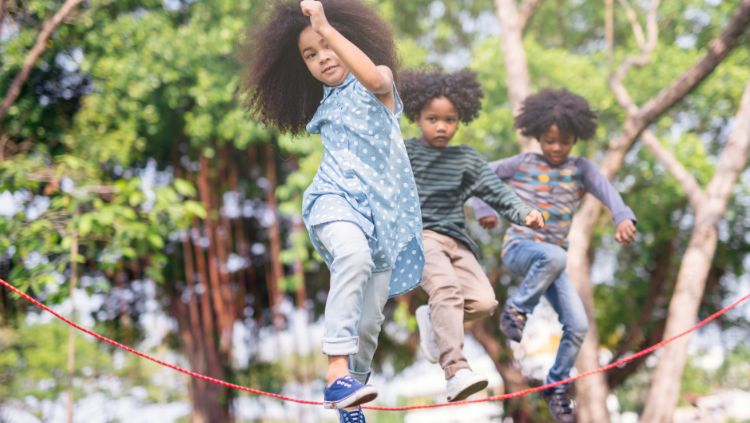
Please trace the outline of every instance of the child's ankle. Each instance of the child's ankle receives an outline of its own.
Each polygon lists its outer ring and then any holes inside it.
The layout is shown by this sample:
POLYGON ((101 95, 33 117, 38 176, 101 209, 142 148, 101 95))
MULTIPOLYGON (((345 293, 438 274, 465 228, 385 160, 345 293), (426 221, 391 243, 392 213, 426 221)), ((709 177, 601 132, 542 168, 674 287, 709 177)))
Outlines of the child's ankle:
POLYGON ((340 378, 349 374, 348 372, 344 372, 338 371, 332 369, 327 372, 326 377, 326 386, 330 386, 335 380, 340 378))
POLYGON ((337 379, 344 376, 349 374, 348 361, 348 356, 328 356, 328 367, 326 375, 326 384, 327 386, 333 383, 337 379))

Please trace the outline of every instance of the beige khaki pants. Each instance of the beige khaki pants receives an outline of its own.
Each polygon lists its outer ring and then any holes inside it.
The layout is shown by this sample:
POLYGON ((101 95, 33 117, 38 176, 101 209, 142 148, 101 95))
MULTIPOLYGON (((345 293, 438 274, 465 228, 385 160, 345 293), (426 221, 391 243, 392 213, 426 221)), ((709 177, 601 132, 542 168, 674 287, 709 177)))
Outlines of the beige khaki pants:
POLYGON ((440 352, 439 363, 444 370, 446 379, 451 378, 458 370, 470 367, 462 351, 464 343, 464 322, 476 320, 492 315, 498 306, 492 286, 476 258, 465 244, 451 237, 429 230, 423 230, 423 236, 425 255, 425 264, 423 277, 420 285, 429 296, 430 315, 435 336, 440 352))

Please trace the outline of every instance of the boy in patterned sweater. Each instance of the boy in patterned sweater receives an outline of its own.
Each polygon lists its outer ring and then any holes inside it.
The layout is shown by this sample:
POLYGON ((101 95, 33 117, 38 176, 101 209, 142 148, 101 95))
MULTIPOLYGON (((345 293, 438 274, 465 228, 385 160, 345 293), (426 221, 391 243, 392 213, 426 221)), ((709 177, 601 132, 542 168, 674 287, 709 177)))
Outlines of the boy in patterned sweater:
MULTIPOLYGON (((568 378, 588 328, 588 320, 581 299, 565 272, 567 239, 573 215, 585 193, 591 193, 610 209, 616 226, 615 240, 624 244, 632 242, 636 233, 634 213, 624 203, 617 191, 588 159, 568 156, 575 142, 592 138, 596 128, 596 116, 585 99, 566 90, 544 90, 526 99, 520 114, 516 118, 516 127, 526 136, 539 140, 542 153, 525 153, 491 163, 490 167, 500 178, 508 182, 521 199, 542 211, 546 224, 543 229, 533 229, 513 224, 506 231, 502 252, 504 265, 517 276, 523 278, 518 289, 507 299, 500 318, 501 331, 511 340, 520 342, 527 317, 539 302, 542 296, 546 297, 556 312, 563 327, 563 333, 554 364, 548 374, 546 382, 551 383, 568 378)), ((564 384, 543 392, 553 418, 560 422, 575 422, 575 411, 564 384)), ((479 199, 473 199, 476 217, 484 228, 496 227, 497 219, 492 209, 479 199)))

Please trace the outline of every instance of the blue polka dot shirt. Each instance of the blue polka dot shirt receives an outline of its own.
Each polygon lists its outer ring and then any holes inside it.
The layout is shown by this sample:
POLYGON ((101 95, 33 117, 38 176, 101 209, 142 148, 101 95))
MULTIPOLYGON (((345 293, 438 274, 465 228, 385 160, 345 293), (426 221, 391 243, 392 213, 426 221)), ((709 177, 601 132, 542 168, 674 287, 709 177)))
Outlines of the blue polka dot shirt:
POLYGON ((392 270, 389 293, 391 297, 407 292, 419 285, 424 264, 420 204, 410 163, 401 134, 399 121, 403 106, 394 85, 395 113, 391 111, 350 73, 342 84, 333 87, 325 86, 321 104, 306 128, 310 133, 322 135, 323 157, 316 176, 303 195, 302 215, 313 244, 330 268, 332 257, 315 235, 314 226, 336 221, 347 221, 358 225, 367 236, 375 265, 374 272, 392 270))

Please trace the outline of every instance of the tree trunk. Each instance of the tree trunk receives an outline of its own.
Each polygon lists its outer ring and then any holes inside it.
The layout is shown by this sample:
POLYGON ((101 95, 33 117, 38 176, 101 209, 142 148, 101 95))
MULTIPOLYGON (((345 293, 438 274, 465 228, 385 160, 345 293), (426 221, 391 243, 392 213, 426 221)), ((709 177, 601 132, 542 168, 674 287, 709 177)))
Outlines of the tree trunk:
MULTIPOLYGON (((191 321, 192 316, 186 305, 182 303, 180 292, 175 292, 172 299, 172 314, 177 318, 180 335, 185 346, 185 351, 191 367, 194 371, 219 379, 225 379, 226 375, 222 368, 207 360, 205 350, 217 350, 216 342, 207 342, 199 338, 195 338, 195 330, 200 326, 200 322, 191 321)), ((229 422, 233 420, 228 402, 231 397, 228 389, 212 383, 195 378, 189 378, 189 390, 192 406, 191 423, 229 422)))
MULTIPOLYGON (((599 359, 599 344, 598 331, 595 319, 593 293, 593 286, 588 272, 590 268, 590 259, 587 253, 590 244, 579 244, 574 237, 569 237, 570 246, 567 266, 571 278, 574 282, 585 307, 589 322, 589 329, 582 346, 577 361, 577 368, 582 372, 598 368, 600 364, 599 359), (574 247, 584 249, 580 255, 569 254, 574 247), (582 270, 577 275, 570 269, 577 268, 582 270), (576 278, 579 283, 575 284, 576 278)), ((578 409, 578 422, 583 423, 598 423, 609 422, 609 412, 606 405, 606 401, 609 393, 605 375, 600 372, 581 379, 576 382, 576 388, 578 409)), ((590 226, 592 231, 595 224, 595 219, 590 226)))
MULTIPOLYGON (((250 252, 250 247, 245 229, 243 213, 241 211, 239 215, 230 226, 233 233, 234 244, 234 248, 237 254, 248 261, 248 265, 244 268, 238 271, 236 275, 236 292, 234 296, 235 310, 239 311, 238 318, 244 318, 244 314, 247 298, 247 290, 246 285, 249 281, 254 284, 254 269, 250 252)), ((229 173, 228 176, 229 189, 233 192, 240 194, 239 173, 236 161, 227 159, 229 173)))
MULTIPOLYGON (((750 23, 750 0, 743 0, 722 34, 710 43, 706 55, 634 114, 630 114, 623 125, 623 133, 610 146, 599 170, 610 180, 622 165, 625 155, 648 125, 682 99, 710 74, 738 43, 739 38, 747 29, 750 23)), ((589 316, 593 316, 593 299, 589 274, 590 266, 589 255, 594 229, 601 212, 601 204, 591 196, 587 195, 574 219, 569 236, 568 264, 567 269, 572 280, 581 294, 589 316)), ((606 384, 603 376, 594 375, 577 382, 577 390, 580 404, 579 415, 579 422, 603 422, 605 412, 606 384), (598 404, 598 411, 589 408, 593 400, 598 404)), ((598 354, 598 339, 593 325, 583 345, 577 364, 580 371, 585 372, 599 367, 598 354)))
MULTIPOLYGON (((518 114, 524 99, 531 94, 531 86, 526 55, 522 41, 524 26, 530 17, 521 18, 514 0, 495 0, 495 10, 501 29, 501 49, 506 75, 506 83, 511 104, 513 115, 518 114)), ((518 131, 517 133, 522 152, 535 151, 541 151, 537 143, 532 139, 522 136, 518 131)))
MULTIPOLYGON (((514 361, 512 352, 506 344, 501 343, 499 334, 494 333, 495 324, 491 318, 471 324, 470 331, 474 337, 483 347, 494 363, 503 380, 505 392, 517 392, 528 388, 525 378, 514 361)), ((512 417, 514 423, 529 423, 534 422, 534 408, 527 398, 522 397, 505 401, 503 405, 505 417, 512 417)))
MULTIPOLYGON (((75 360, 75 345, 76 329, 71 326, 69 329, 68 340, 67 363, 68 392, 66 408, 67 423, 73 423, 74 419, 74 386, 75 360)), ((75 230, 71 236, 72 238, 70 253, 70 283, 71 321, 77 321, 77 313, 75 299, 75 291, 77 287, 78 279, 78 275, 77 258, 79 250, 79 242, 77 233, 75 230)))
POLYGON ((268 281, 268 286, 273 323, 276 328, 281 328, 283 325, 283 317, 280 310, 280 305, 282 297, 279 287, 280 282, 284 276, 283 268, 280 257, 281 253, 281 238, 279 220, 279 216, 275 194, 277 186, 276 165, 276 161, 274 145, 268 142, 265 146, 266 178, 269 184, 266 190, 266 198, 267 206, 273 214, 273 220, 268 230, 270 249, 270 258, 271 266, 270 277, 268 281))
MULTIPOLYGON (((293 268, 295 277, 298 282, 298 286, 296 288, 296 303, 298 308, 305 309, 306 307, 307 296, 303 261, 299 258, 297 258, 294 263, 293 268)), ((301 216, 294 216, 293 219, 292 238, 298 238, 304 236, 305 230, 301 216)))
POLYGON ((223 354, 229 354, 231 350, 232 329, 234 321, 234 314, 232 310, 232 302, 231 295, 226 284, 221 284, 224 279, 221 268, 225 265, 225 254, 223 254, 223 245, 218 235, 217 222, 217 216, 220 211, 214 200, 215 186, 211 183, 212 179, 210 175, 211 166, 207 157, 200 155, 200 168, 198 178, 198 188, 201 200, 206 208, 207 214, 205 221, 205 231, 209 241, 207 260, 208 268, 208 278, 210 282, 210 289, 207 289, 212 299, 218 323, 220 347, 223 354))
MULTIPOLYGON (((217 186, 211 179, 210 162, 203 156, 200 162, 201 166, 196 180, 200 197, 208 213, 203 228, 209 241, 207 248, 202 248, 201 223, 196 217, 182 238, 182 258, 184 269, 184 291, 176 289, 171 293, 172 303, 171 311, 178 323, 179 331, 191 369, 214 378, 226 380, 231 350, 231 330, 234 320, 232 298, 228 298, 227 275, 221 273, 221 255, 226 256, 225 240, 219 238, 216 226, 218 208, 213 196, 215 191, 208 188, 217 186)), ((191 422, 198 423, 233 420, 230 404, 232 393, 229 389, 198 379, 189 378, 189 391, 192 405, 191 422)), ((170 286, 178 286, 177 279, 170 286)))
MULTIPOLYGON (((716 172, 706 190, 707 201, 695 202, 695 225, 686 251, 680 266, 675 292, 671 298, 664 338, 675 336, 696 320, 698 309, 702 300, 706 281, 717 245, 717 226, 727 208, 735 182, 747 164, 750 147, 750 80, 746 86, 735 122, 735 126, 722 152, 716 167, 716 172)), ((649 395, 643 415, 642 420, 650 422, 671 422, 678 399, 683 371, 687 356, 688 337, 683 337, 665 346, 661 352, 660 359, 655 371, 649 395)), ((674 168, 668 166, 671 173, 674 168)))
MULTIPOLYGON (((7 5, 6 0, 0 0, 0 39, 2 39, 3 32, 3 28, 4 20, 6 12, 7 5)), ((1 68, 2 64, 0 61, 0 66, 1 68)))
POLYGON ((605 17, 604 21, 605 25, 605 39, 607 50, 607 57, 608 65, 611 69, 614 59, 614 0, 604 0, 605 6, 605 17))
MULTIPOLYGON (((672 280, 671 271, 676 252, 674 237, 676 236, 676 231, 672 231, 673 236, 656 247, 653 259, 653 265, 649 273, 648 283, 648 292, 645 298, 645 303, 635 311, 637 315, 636 321, 626 322, 627 330, 620 340, 617 348, 610 362, 614 362, 623 358, 628 353, 641 350, 657 342, 663 335, 664 319, 657 319, 654 315, 656 310, 661 310, 665 301, 666 291, 671 291, 668 281, 672 280)), ((632 374, 636 372, 648 356, 644 356, 631 362, 627 366, 613 369, 607 373, 607 382, 610 390, 614 390, 632 374)))

